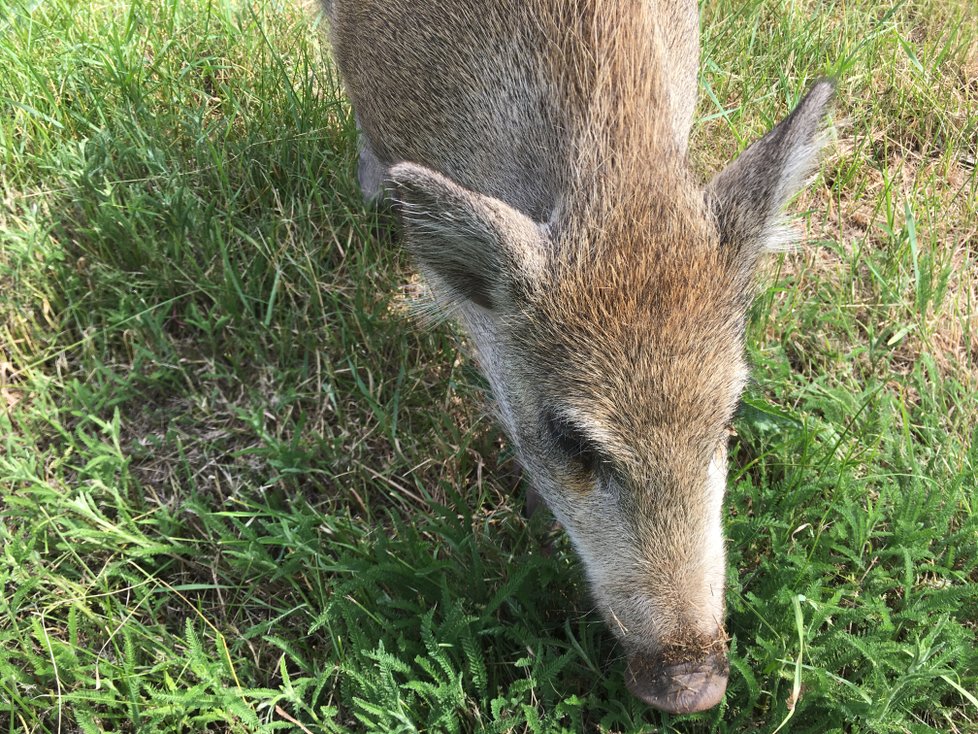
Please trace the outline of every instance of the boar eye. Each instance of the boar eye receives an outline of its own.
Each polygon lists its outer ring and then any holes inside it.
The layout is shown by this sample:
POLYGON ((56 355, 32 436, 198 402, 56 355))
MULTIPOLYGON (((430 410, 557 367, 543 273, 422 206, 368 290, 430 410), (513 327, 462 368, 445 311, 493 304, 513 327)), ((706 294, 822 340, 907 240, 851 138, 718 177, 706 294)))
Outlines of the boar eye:
POLYGON ((545 429, 549 438, 559 451, 587 471, 594 471, 601 462, 600 454, 590 439, 585 435, 581 429, 565 419, 552 413, 548 413, 545 418, 545 429))

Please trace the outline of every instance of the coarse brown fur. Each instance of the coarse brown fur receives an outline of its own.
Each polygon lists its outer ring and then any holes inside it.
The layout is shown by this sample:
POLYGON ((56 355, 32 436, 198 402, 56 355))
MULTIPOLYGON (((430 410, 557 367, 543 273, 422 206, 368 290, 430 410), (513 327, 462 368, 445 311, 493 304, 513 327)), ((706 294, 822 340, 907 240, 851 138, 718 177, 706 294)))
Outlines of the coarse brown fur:
POLYGON ((819 83, 794 113, 703 189, 689 171, 686 150, 696 96, 698 21, 695 0, 505 0, 416 3, 403 0, 335 0, 327 5, 334 52, 362 130, 361 181, 367 195, 380 195, 381 174, 403 213, 407 243, 443 307, 467 329, 499 406, 500 418, 539 492, 569 533, 585 564, 598 606, 630 655, 631 689, 654 705, 671 710, 695 710, 715 703, 725 684, 723 609, 724 554, 721 521, 727 427, 746 379, 743 336, 757 260, 780 236, 780 209, 801 184, 815 160, 831 86, 819 83), (703 693, 670 698, 684 680, 695 681, 703 693))

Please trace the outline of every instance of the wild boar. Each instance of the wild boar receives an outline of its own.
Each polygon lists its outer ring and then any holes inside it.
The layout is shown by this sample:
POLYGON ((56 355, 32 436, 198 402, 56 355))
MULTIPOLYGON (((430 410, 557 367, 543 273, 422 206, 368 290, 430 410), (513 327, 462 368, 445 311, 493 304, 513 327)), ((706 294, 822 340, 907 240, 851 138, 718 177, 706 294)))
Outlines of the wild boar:
POLYGON ((628 655, 626 683, 634 694, 656 708, 674 712, 703 711, 722 700, 728 676, 724 622, 725 551, 722 520, 728 429, 749 373, 744 354, 745 320, 763 253, 784 243, 783 206, 804 184, 816 163, 834 87, 827 80, 816 83, 791 114, 704 187, 688 165, 687 148, 696 99, 699 44, 696 0, 440 0, 334 0, 326 3, 333 53, 361 131, 360 181, 368 198, 388 192, 401 208, 406 244, 440 304, 466 331, 498 406, 499 419, 534 487, 566 530, 583 562, 596 604, 628 655))

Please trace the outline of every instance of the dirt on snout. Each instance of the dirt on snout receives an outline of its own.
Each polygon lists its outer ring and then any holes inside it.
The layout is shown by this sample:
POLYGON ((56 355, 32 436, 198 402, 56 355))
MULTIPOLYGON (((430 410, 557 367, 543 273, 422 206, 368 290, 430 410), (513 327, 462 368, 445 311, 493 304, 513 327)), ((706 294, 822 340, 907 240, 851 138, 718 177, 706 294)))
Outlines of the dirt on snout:
POLYGON ((663 667, 688 663, 694 663, 708 659, 725 660, 725 655, 729 638, 723 629, 719 628, 715 637, 710 637, 694 632, 672 636, 656 656, 657 663, 663 667))

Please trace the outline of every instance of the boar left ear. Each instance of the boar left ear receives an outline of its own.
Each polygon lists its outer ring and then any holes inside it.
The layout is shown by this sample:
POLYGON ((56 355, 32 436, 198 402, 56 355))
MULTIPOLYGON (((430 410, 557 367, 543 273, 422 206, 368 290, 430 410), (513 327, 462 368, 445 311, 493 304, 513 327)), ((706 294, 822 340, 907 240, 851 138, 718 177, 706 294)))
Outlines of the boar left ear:
POLYGON ((405 245, 428 278, 434 280, 436 294, 444 302, 469 301, 491 311, 505 309, 523 293, 535 287, 543 269, 547 248, 545 231, 528 217, 500 200, 465 189, 446 177, 425 167, 410 163, 399 163, 388 170, 388 180, 395 200, 400 206, 406 236, 405 245))
POLYGON ((783 226, 782 208, 803 187, 814 170, 825 139, 825 122, 834 94, 834 82, 820 79, 790 114, 765 136, 750 146, 731 164, 714 178, 707 188, 707 201, 715 217, 722 244, 735 248, 751 262, 765 250, 776 249, 786 244, 791 235, 783 226))

